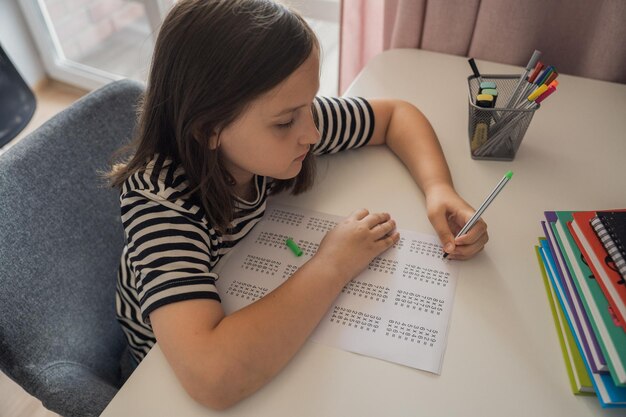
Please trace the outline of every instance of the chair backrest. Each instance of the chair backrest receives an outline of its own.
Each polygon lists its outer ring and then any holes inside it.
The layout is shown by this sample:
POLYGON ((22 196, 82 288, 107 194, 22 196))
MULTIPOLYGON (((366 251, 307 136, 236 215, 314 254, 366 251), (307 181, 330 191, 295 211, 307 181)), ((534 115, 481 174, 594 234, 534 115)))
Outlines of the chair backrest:
POLYGON ((121 382, 120 362, 126 343, 115 317, 114 300, 117 271, 123 243, 118 192, 105 186, 97 170, 105 170, 115 150, 130 140, 136 119, 136 105, 143 89, 140 83, 124 80, 112 83, 84 97, 0 155, 0 369, 50 409, 65 416, 78 415, 98 415, 117 391, 121 382))
POLYGON ((36 98, 30 88, 21 76, 8 56, 0 44, 0 147, 4 146, 26 127, 33 115, 36 107, 36 98))

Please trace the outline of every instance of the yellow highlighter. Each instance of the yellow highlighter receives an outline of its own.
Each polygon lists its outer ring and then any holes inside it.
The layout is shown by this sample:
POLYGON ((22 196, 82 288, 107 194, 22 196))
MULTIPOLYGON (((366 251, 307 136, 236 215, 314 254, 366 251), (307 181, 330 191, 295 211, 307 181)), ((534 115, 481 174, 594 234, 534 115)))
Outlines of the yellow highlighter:
POLYGON ((549 88, 548 87, 546 84, 542 85, 533 91, 527 98, 528 102, 532 102, 534 101, 549 88))
POLYGON ((483 122, 477 123, 470 143, 470 147, 472 152, 476 151, 479 148, 487 141, 488 135, 488 128, 487 124, 483 122))

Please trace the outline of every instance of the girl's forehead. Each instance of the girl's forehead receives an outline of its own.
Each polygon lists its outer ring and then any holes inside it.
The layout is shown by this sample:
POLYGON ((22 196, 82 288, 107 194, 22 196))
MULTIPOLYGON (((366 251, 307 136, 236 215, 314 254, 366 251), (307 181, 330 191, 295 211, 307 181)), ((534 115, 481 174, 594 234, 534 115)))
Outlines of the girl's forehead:
POLYGON ((264 112, 273 115, 289 108, 299 106, 312 101, 319 88, 319 59, 317 53, 312 53, 306 61, 284 80, 271 90, 259 97, 258 102, 264 112))

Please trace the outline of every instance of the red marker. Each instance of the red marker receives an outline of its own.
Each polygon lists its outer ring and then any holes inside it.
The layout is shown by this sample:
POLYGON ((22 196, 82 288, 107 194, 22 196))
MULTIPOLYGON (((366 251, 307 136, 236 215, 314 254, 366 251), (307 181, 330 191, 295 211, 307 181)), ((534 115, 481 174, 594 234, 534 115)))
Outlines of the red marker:
POLYGON ((535 102, 537 105, 547 98, 549 96, 556 91, 556 88, 554 86, 550 86, 547 90, 536 99, 535 102))
POLYGON ((531 83, 533 83, 537 77, 538 75, 544 67, 544 64, 540 61, 538 61, 535 67, 531 73, 528 78, 528 82, 531 83))

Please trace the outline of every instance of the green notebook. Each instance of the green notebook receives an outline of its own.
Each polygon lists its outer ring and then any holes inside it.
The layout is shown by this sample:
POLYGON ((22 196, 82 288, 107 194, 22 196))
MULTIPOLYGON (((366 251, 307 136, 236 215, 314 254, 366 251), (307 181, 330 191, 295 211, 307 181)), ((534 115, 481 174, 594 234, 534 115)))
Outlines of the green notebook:
POLYGON ((564 313, 558 300, 557 295, 548 276, 540 254, 540 248, 535 245, 535 251, 537 256, 547 295, 548 300, 553 317, 563 355, 569 378, 571 388, 573 393, 577 395, 595 395, 592 383, 573 335, 565 317, 564 313))
POLYGON ((555 211, 558 218, 558 222, 550 224, 554 231, 559 245, 563 251, 567 266, 571 273, 577 290, 590 321, 608 365, 611 376, 616 386, 621 387, 626 386, 626 333, 619 327, 615 325, 610 314, 608 301, 588 266, 583 261, 581 253, 567 227, 567 223, 573 220, 572 211, 555 211))

